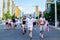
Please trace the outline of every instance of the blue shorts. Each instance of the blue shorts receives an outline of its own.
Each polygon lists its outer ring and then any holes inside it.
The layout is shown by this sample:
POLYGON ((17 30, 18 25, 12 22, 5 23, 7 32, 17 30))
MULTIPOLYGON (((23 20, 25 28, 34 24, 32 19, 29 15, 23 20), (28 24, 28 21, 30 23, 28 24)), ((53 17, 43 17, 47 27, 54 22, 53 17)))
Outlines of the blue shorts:
POLYGON ((43 25, 40 26, 40 31, 43 31, 41 30, 45 31, 45 26, 43 25))

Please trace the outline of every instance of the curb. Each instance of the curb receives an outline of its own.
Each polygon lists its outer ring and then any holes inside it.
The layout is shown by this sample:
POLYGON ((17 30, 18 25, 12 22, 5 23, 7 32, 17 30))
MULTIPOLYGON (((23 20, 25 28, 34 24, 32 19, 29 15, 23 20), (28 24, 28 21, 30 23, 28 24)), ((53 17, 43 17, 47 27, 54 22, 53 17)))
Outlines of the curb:
POLYGON ((50 25, 48 26, 51 27, 55 29, 60 30, 60 27, 55 28, 57 27, 50 25))

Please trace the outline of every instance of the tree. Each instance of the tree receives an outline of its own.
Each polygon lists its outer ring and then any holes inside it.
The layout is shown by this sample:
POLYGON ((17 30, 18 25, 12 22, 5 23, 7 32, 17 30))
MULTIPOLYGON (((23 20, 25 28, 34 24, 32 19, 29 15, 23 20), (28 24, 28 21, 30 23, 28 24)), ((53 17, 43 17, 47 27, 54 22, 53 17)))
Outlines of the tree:
POLYGON ((3 16, 2 19, 3 20, 7 17, 3 16))
POLYGON ((50 19, 53 19, 50 21, 54 21, 55 19, 55 9, 54 4, 51 4, 51 9, 49 13, 50 19))
POLYGON ((10 13, 11 12, 7 12, 5 15, 5 17, 12 18, 12 17, 10 13))
MULTIPOLYGON (((44 14, 45 18, 49 20, 49 22, 51 18, 51 21, 55 21, 55 5, 53 4, 51 4, 51 9, 49 13, 48 14, 45 10, 44 14)), ((60 2, 57 2, 57 19, 60 20, 60 2)))
POLYGON ((36 16, 36 19, 38 19, 38 16, 36 16))
POLYGON ((57 2, 57 14, 58 16, 57 17, 59 21, 60 18, 60 2, 57 2))

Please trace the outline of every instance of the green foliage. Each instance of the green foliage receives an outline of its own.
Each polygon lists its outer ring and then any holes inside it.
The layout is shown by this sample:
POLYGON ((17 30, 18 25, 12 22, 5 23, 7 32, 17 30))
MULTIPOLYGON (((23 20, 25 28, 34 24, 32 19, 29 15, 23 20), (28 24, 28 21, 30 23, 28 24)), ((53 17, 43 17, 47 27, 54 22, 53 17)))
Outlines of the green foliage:
POLYGON ((55 13, 54 4, 51 4, 51 9, 49 13, 48 14, 45 10, 44 15, 44 16, 47 20, 51 21, 53 21, 55 17, 55 13), (51 19, 52 20, 50 20, 50 19, 51 19))
POLYGON ((20 19, 22 18, 21 16, 20 19))
POLYGON ((51 9, 49 13, 50 18, 48 18, 52 20, 50 21, 54 21, 55 19, 55 9, 54 4, 51 4, 51 9))
POLYGON ((3 16, 2 19, 3 20, 7 17, 3 16))
POLYGON ((12 17, 10 13, 11 12, 7 12, 5 15, 5 17, 7 17, 11 19, 12 17))
POLYGON ((35 18, 38 19, 38 16, 35 18))
POLYGON ((10 18, 11 20, 12 17, 10 13, 11 12, 7 12, 7 14, 6 12, 2 18, 2 20, 6 19, 6 17, 10 18))
MULTIPOLYGON (((45 18, 49 20, 51 19, 51 21, 54 21, 55 19, 55 8, 54 4, 51 4, 51 9, 49 13, 48 14, 45 10, 44 14, 45 18)), ((60 18, 60 2, 57 2, 57 17, 59 21, 60 18)))
POLYGON ((60 2, 57 2, 57 16, 58 14, 57 18, 60 19, 60 2))

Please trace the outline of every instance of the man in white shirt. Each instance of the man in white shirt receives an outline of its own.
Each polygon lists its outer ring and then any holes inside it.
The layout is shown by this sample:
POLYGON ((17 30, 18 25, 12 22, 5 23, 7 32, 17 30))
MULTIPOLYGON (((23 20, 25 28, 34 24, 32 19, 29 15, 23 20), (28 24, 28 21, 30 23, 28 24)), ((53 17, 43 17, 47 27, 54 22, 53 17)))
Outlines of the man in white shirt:
POLYGON ((29 35, 32 40, 32 34, 33 24, 34 20, 31 16, 30 18, 26 18, 28 29, 29 31, 29 35))

